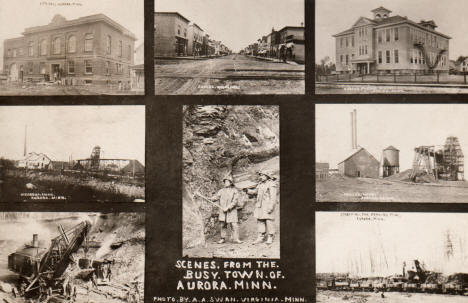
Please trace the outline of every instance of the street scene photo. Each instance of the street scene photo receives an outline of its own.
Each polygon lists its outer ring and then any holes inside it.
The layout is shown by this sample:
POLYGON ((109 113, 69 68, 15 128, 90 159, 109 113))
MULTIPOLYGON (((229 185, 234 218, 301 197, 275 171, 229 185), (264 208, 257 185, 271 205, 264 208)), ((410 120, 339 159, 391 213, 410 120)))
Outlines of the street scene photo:
POLYGON ((184 106, 183 139, 183 257, 226 258, 280 258, 280 216, 279 129, 279 106, 192 106, 184 106))
POLYGON ((155 4, 154 25, 155 89, 156 95, 194 95, 287 94, 305 94, 305 55, 304 0, 258 0, 254 1, 244 0, 157 0, 155 4))
POLYGON ((382 0, 377 2, 373 0, 316 0, 316 42, 315 85, 317 94, 417 94, 428 93, 451 94, 468 93, 468 41, 466 37, 468 25, 463 12, 468 9, 468 3, 463 0, 449 0, 442 2, 434 0, 382 0))
POLYGON ((466 132, 468 125, 465 118, 468 114, 468 105, 460 104, 321 104, 316 106, 316 202, 425 202, 448 203, 468 203, 468 184, 464 175, 464 154, 468 149, 468 136, 466 132))
POLYGON ((144 33, 144 18, 143 0, 77 0, 70 2, 59 0, 44 1, 40 0, 0 0, 0 95, 12 96, 23 95, 144 95, 144 49, 143 45, 144 33))
POLYGON ((82 303, 96 302, 107 303, 144 303, 145 246, 145 215, 141 213, 127 213, 21 212, 1 212, 0 217, 0 301, 7 303, 71 302, 82 303))
POLYGON ((462 213, 344 212, 316 212, 316 281, 317 293, 316 302, 323 303, 438 303, 456 303, 467 302, 468 288, 468 239, 466 231, 468 227, 468 214, 462 213))
POLYGON ((50 201, 63 202, 71 201, 78 202, 145 202, 145 106, 5 106, 0 108, 0 152, 0 202, 18 202, 50 201))

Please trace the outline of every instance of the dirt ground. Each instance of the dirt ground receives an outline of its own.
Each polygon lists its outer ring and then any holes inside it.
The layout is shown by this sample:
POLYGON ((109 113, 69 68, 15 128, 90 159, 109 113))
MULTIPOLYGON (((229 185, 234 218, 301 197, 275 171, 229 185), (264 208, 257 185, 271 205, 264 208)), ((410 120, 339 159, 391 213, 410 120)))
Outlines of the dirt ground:
POLYGON ((364 83, 361 85, 329 84, 316 84, 315 89, 316 94, 420 94, 424 93, 426 94, 431 93, 446 94, 464 94, 468 93, 468 88, 442 87, 409 86, 387 85, 368 85, 364 83))
POLYGON ((427 303, 455 303, 468 302, 468 297, 464 296, 434 294, 414 293, 410 293, 390 292, 384 293, 385 298, 381 298, 381 293, 367 292, 332 291, 325 291, 319 290, 317 293, 317 303, 371 303, 418 303, 422 302, 427 303))
POLYGON ((156 94, 168 94, 172 95, 187 94, 299 94, 305 94, 304 65, 297 65, 259 60, 241 55, 230 55, 224 57, 201 60, 156 60, 155 71, 155 88, 156 94), (256 79, 241 79, 244 77, 253 77, 256 79))
POLYGON ((47 85, 41 85, 26 83, 0 83, 0 95, 7 96, 38 96, 45 95, 43 96, 58 95, 140 95, 144 94, 144 91, 120 91, 116 89, 110 89, 106 87, 96 86, 63 86, 55 84, 47 85))
POLYGON ((464 186, 459 183, 457 187, 448 185, 442 186, 437 186, 426 184, 410 184, 390 181, 382 179, 359 178, 355 178, 336 176, 332 176, 327 181, 316 181, 316 200, 319 202, 411 202, 456 203, 464 203, 468 202, 468 187, 464 186))

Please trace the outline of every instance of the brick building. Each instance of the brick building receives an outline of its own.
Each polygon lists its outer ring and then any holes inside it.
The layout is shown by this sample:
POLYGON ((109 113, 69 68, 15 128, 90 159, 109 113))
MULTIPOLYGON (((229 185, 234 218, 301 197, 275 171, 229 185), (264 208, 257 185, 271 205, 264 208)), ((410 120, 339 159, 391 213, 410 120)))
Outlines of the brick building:
POLYGON ((199 56, 202 54, 203 38, 205 34, 204 33, 203 29, 202 29, 195 23, 190 23, 188 29, 188 45, 187 52, 189 56, 199 56))
POLYGON ((4 71, 8 76, 8 81, 23 81, 60 80, 64 83, 71 84, 95 84, 120 83, 126 85, 130 85, 130 71, 133 64, 135 36, 127 29, 103 14, 97 14, 67 21, 62 15, 56 15, 48 25, 26 28, 22 37, 4 40, 4 71))
POLYGON ((154 51, 156 56, 187 56, 188 52, 188 41, 189 20, 177 12, 155 12, 154 18, 155 30, 155 35, 154 39, 155 43, 154 51))
POLYGON ((347 30, 333 36, 336 40, 336 71, 340 73, 358 73, 362 74, 379 73, 424 73, 429 71, 448 72, 449 68, 449 36, 436 31, 437 26, 433 20, 416 22, 410 20, 406 17, 398 16, 390 16, 391 11, 382 7, 372 10, 373 19, 361 17, 347 30))

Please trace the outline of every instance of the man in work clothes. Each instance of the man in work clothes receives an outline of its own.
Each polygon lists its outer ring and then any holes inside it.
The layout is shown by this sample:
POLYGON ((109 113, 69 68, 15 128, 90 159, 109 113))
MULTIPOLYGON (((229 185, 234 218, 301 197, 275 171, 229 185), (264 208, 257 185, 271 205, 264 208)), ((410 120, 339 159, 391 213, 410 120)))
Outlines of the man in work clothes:
POLYGON ((267 171, 258 171, 259 178, 259 182, 255 189, 250 189, 246 192, 250 194, 257 194, 257 198, 254 210, 254 216, 257 220, 258 237, 253 244, 257 244, 262 243, 267 235, 267 244, 272 244, 275 232, 274 221, 274 212, 276 204, 277 194, 277 189, 275 180, 271 173, 267 171))
POLYGON ((216 195, 211 199, 215 201, 219 200, 219 214, 218 219, 220 223, 221 227, 221 238, 218 242, 218 244, 224 243, 227 235, 227 228, 230 223, 232 231, 233 242, 239 244, 244 242, 239 240, 239 229, 237 209, 238 199, 239 199, 238 190, 234 186, 233 181, 231 177, 225 177, 223 180, 224 188, 220 189, 216 195))

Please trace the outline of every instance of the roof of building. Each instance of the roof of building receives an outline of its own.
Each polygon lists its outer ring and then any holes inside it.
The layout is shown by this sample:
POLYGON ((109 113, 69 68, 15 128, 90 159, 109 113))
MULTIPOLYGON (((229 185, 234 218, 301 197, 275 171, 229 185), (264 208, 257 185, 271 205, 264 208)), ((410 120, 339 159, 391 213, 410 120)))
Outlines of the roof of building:
POLYGON ((391 11, 381 6, 377 8, 370 11, 372 12, 385 11, 390 13, 391 11))
POLYGON ((304 30, 304 27, 302 26, 286 26, 284 27, 277 32, 281 32, 288 29, 300 29, 304 30))
POLYGON ((329 163, 326 163, 316 162, 315 166, 316 170, 319 169, 329 169, 330 166, 329 163))
POLYGON ((391 145, 386 148, 383 150, 393 150, 400 151, 398 149, 391 145))
MULTIPOLYGON (((376 27, 382 27, 395 24, 406 23, 410 24, 424 30, 428 31, 446 38, 451 40, 451 37, 446 35, 427 27, 423 26, 423 25, 408 19, 407 17, 403 17, 398 15, 392 16, 386 18, 376 19, 372 19, 365 17, 361 17, 357 20, 363 19, 372 23, 376 27)), ((354 26, 346 30, 337 34, 333 35, 335 37, 344 35, 354 33, 354 26)), ((425 24, 433 24, 434 27, 436 23, 432 20, 428 21, 421 21, 425 24)))
POLYGON ((39 158, 44 157, 48 159, 50 161, 52 161, 48 156, 42 153, 39 153, 31 152, 27 154, 22 161, 37 161, 39 158))
POLYGON ((337 164, 340 164, 347 161, 347 160, 351 158, 355 155, 363 150, 368 154, 369 154, 371 158, 378 162, 380 162, 377 159, 364 148, 362 147, 360 147, 356 150, 352 150, 348 156, 342 161, 337 164))
POLYGON ((186 21, 188 23, 190 23, 190 20, 184 17, 184 16, 177 12, 155 12, 155 15, 174 15, 178 16, 182 19, 186 21))
POLYGON ((22 35, 26 35, 46 31, 55 29, 60 28, 73 26, 97 22, 103 22, 109 25, 123 34, 135 40, 137 39, 134 34, 124 27, 110 18, 103 14, 97 14, 70 20, 66 20, 63 16, 59 15, 55 15, 51 22, 47 25, 26 28, 22 35))
POLYGON ((200 26, 195 23, 192 22, 192 24, 191 22, 189 26, 192 26, 197 27, 200 31, 204 31, 203 30, 200 26))

